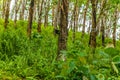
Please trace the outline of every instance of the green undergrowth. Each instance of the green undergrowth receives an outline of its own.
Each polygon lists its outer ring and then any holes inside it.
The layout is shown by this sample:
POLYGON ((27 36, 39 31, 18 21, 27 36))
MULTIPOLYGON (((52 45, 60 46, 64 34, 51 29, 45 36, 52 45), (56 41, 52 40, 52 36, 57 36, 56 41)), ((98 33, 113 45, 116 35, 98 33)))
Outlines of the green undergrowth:
MULTIPOLYGON (((73 44, 72 37, 72 31, 69 31, 69 34, 67 46, 67 50, 66 51, 62 51, 60 52, 66 56, 66 61, 56 61, 57 45, 58 44, 57 40, 57 36, 53 36, 53 27, 51 26, 45 27, 47 28, 42 27, 42 32, 40 33, 37 32, 37 25, 34 21, 33 25, 31 39, 28 38, 26 34, 27 25, 27 21, 19 21, 18 20, 17 25, 16 29, 14 26, 14 22, 10 21, 9 22, 8 29, 4 32, 3 21, 4 23, 3 19, 0 23, 0 80, 119 80, 120 78, 120 68, 119 70, 120 64, 120 50, 119 45, 120 47, 120 43, 118 40, 117 43, 117 47, 115 48, 106 48, 102 47, 99 38, 97 38, 97 42, 98 44, 94 54, 91 52, 91 48, 88 45, 89 39, 89 35, 85 34, 84 38, 81 38, 81 33, 79 32, 76 33, 76 39, 74 43, 73 44)), ((105 43, 109 43, 112 39, 107 39, 105 43)))

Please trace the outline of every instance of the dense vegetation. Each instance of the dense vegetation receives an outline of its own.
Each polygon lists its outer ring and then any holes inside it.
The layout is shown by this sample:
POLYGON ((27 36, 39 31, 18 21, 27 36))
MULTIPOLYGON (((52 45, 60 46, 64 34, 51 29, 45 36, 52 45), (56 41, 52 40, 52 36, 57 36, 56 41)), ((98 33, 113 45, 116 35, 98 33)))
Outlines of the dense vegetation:
POLYGON ((120 31, 120 18, 119 20, 120 14, 120 0, 0 0, 0 80, 120 80, 120 31))
MULTIPOLYGON (((89 80, 87 79, 94 80, 119 80, 120 78, 119 70, 120 64, 120 50, 119 45, 120 47, 120 41, 117 41, 117 47, 115 48, 105 48, 100 46, 102 45, 98 36, 97 38, 97 42, 99 42, 95 51, 95 55, 94 59, 90 58, 91 53, 90 50, 91 48, 88 47, 88 35, 86 34, 84 39, 80 37, 81 33, 82 32, 77 32, 76 35, 76 39, 74 43, 73 44, 71 38, 72 34, 72 31, 69 31, 69 34, 67 46, 68 47, 67 51, 62 51, 62 54, 65 54, 67 57, 66 61, 56 61, 57 41, 57 36, 53 36, 53 28, 54 27, 50 26, 46 28, 41 27, 43 31, 40 33, 38 33, 36 27, 37 23, 33 23, 33 30, 31 39, 29 39, 26 35, 26 21, 18 21, 17 24, 18 25, 17 29, 14 29, 14 26, 11 25, 15 24, 11 21, 9 23, 9 27, 6 32, 4 32, 3 25, 3 20, 1 20, 0 25, 0 75, 0 79, 3 80, 24 80, 22 79, 29 80, 89 80)), ((106 44, 111 43, 112 39, 106 39, 105 45, 106 44)))

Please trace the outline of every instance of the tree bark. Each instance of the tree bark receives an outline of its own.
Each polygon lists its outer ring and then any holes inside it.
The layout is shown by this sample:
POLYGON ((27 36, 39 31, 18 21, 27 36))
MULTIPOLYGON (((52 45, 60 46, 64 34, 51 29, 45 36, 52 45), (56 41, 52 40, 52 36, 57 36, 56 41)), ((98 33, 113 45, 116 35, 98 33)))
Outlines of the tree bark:
POLYGON ((46 1, 48 2, 45 2, 46 6, 45 4, 45 10, 44 23, 44 27, 47 27, 48 25, 48 16, 50 4, 50 0, 46 1))
POLYGON ((58 0, 58 2, 56 6, 55 14, 54 21, 54 35, 56 36, 55 30, 58 30, 59 20, 60 14, 59 16, 60 12, 60 0, 58 0))
POLYGON ((6 3, 5 16, 4 28, 7 29, 7 26, 9 22, 8 19, 9 19, 9 15, 10 5, 11 0, 8 0, 6 3))
POLYGON ((19 0, 15 0, 15 10, 14 21, 14 25, 15 29, 17 25, 16 26, 17 19, 17 15, 21 4, 21 0, 20 1, 20 3, 19 0), (19 2, 19 4, 17 3, 19 2))
POLYGON ((105 44, 104 45, 105 42, 105 32, 104 29, 105 29, 104 25, 105 27, 104 23, 105 19, 103 18, 102 17, 101 23, 101 27, 102 39, 102 45, 104 48, 105 44))
POLYGON ((37 25, 38 27, 37 27, 37 30, 38 32, 41 32, 42 8, 43 8, 43 2, 44 2, 44 0, 42 0, 41 5, 39 6, 39 2, 38 2, 38 25, 37 25), (39 8, 40 7, 40 8, 39 8))
POLYGON ((54 22, 55 12, 55 5, 53 5, 52 10, 52 26, 54 26, 54 22))
POLYGON ((84 11, 84 16, 83 25, 82 32, 82 36, 81 36, 83 39, 85 32, 85 28, 86 18, 87 10, 89 6, 89 0, 87 0, 86 5, 86 7, 84 11))
POLYGON ((92 27, 90 35, 90 40, 89 38, 90 45, 92 48, 96 48, 96 0, 91 0, 92 6, 92 27))
POLYGON ((62 50, 66 50, 67 48, 67 34, 68 20, 68 10, 69 4, 69 0, 61 0, 60 3, 61 3, 60 8, 60 33, 58 39, 58 50, 57 59, 60 59, 61 57, 61 52, 62 50))
POLYGON ((20 12, 20 18, 18 19, 23 20, 24 20, 24 16, 26 5, 26 0, 22 0, 22 6, 20 12))
POLYGON ((75 32, 76 34, 76 26, 77 28, 76 23, 76 12, 77 4, 77 0, 76 1, 74 5, 73 18, 74 23, 73 30, 73 43, 74 43, 76 35, 75 32))
POLYGON ((31 0, 29 11, 28 26, 27 31, 27 33, 29 38, 31 38, 32 25, 33 15, 34 4, 34 0, 31 0))
POLYGON ((2 18, 4 19, 5 18, 5 14, 6 2, 8 1, 3 0, 2 9, 3 9, 2 12, 2 18))
POLYGON ((115 48, 116 46, 116 33, 117 21, 117 6, 114 13, 114 20, 113 27, 114 25, 113 32, 113 44, 115 48))

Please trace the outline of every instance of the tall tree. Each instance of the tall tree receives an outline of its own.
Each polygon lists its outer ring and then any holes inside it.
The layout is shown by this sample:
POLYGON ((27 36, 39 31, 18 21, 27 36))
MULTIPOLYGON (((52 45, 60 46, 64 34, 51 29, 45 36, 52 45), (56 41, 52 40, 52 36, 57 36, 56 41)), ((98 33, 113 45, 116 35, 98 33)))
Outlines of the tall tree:
POLYGON ((16 29, 17 16, 21 3, 21 0, 20 1, 19 3, 19 0, 15 0, 15 13, 14 17, 15 15, 14 20, 14 25, 16 29))
POLYGON ((68 19, 68 12, 69 4, 69 0, 60 0, 60 26, 59 24, 60 28, 60 33, 58 39, 58 52, 57 59, 61 58, 61 50, 66 50, 67 48, 67 33, 68 19))
POLYGON ((6 29, 9 22, 8 20, 9 18, 10 4, 11 0, 7 0, 6 2, 5 11, 5 17, 4 28, 6 29))
POLYGON ((103 17, 101 21, 101 28, 102 40, 102 46, 105 46, 104 42, 105 44, 105 32, 104 28, 105 30, 105 25, 104 20, 105 22, 105 17, 103 17))
POLYGON ((44 22, 44 27, 47 27, 48 25, 48 16, 50 4, 50 0, 46 0, 45 3, 45 9, 44 22))
POLYGON ((23 20, 24 20, 24 16, 26 4, 26 0, 22 0, 21 8, 20 13, 20 18, 18 19, 23 20))
POLYGON ((117 22, 117 18, 118 10, 116 6, 114 13, 114 20, 113 27, 114 25, 113 32, 113 44, 115 48, 116 46, 116 32, 117 22))
POLYGON ((56 4, 55 11, 54 22, 53 26, 54 24, 54 35, 56 35, 55 30, 58 30, 58 27, 57 27, 59 24, 60 18, 59 20, 60 16, 60 0, 58 0, 58 3, 56 4))
POLYGON ((31 0, 29 11, 28 26, 27 28, 27 32, 29 39, 31 36, 32 26, 33 14, 34 4, 34 0, 31 0))
POLYGON ((41 32, 41 26, 42 14, 43 4, 44 0, 41 1, 41 4, 39 4, 40 0, 38 0, 38 23, 37 27, 38 25, 37 30, 39 32, 41 32))
POLYGON ((78 8, 77 3, 78 5, 78 0, 75 0, 74 8, 73 13, 73 19, 74 23, 73 30, 73 43, 74 43, 76 35, 75 34, 78 28, 77 21, 78 21, 77 17, 78 19, 77 11, 78 13, 78 8))
POLYGON ((90 39, 89 42, 91 43, 89 43, 92 48, 96 48, 96 0, 91 0, 92 8, 92 27, 90 35, 90 39))
POLYGON ((2 17, 4 20, 5 14, 4 16, 5 12, 6 2, 8 1, 4 0, 1 2, 3 2, 2 7, 2 17))
POLYGON ((82 30, 82 38, 84 36, 85 30, 86 17, 88 6, 89 8, 89 0, 87 0, 85 9, 84 10, 84 14, 83 15, 84 17, 82 30))

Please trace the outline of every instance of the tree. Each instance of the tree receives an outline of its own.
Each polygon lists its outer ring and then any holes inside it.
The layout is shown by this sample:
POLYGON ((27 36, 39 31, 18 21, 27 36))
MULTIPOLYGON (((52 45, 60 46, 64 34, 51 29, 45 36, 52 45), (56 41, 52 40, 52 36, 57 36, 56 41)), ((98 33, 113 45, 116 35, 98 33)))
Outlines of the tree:
POLYGON ((86 17, 88 6, 89 8, 89 0, 87 0, 86 5, 86 7, 84 11, 84 18, 83 23, 82 34, 82 38, 84 36, 85 30, 86 17))
POLYGON ((21 0, 20 0, 20 3, 19 0, 15 0, 15 17, 14 17, 14 25, 16 29, 17 15, 21 4, 21 0), (18 4, 19 3, 19 4, 18 4))
POLYGON ((44 22, 44 27, 47 27, 48 25, 48 16, 50 4, 50 0, 46 0, 45 3, 45 9, 44 22))
POLYGON ((38 0, 38 24, 37 31, 40 32, 41 32, 41 26, 42 14, 43 4, 44 0, 41 1, 41 5, 39 4, 40 0, 38 0))
POLYGON ((113 44, 115 48, 116 46, 116 30, 117 22, 117 18, 118 10, 116 6, 114 13, 114 20, 113 27, 114 25, 113 32, 113 44))
POLYGON ((96 0, 91 0, 92 8, 92 27, 90 35, 90 39, 89 42, 91 43, 89 43, 92 48, 96 48, 96 0))
POLYGON ((58 37, 58 50, 57 59, 60 59, 61 57, 61 52, 62 50, 66 50, 67 48, 67 34, 68 20, 68 10, 69 4, 69 0, 61 0, 60 3, 60 26, 59 24, 60 29, 60 33, 58 37))
POLYGON ((26 0, 22 0, 21 8, 20 13, 20 18, 18 19, 23 20, 24 20, 24 16, 26 4, 26 0))
POLYGON ((10 5, 11 0, 7 0, 6 2, 5 11, 5 17, 4 28, 7 29, 7 24, 8 26, 9 20, 8 22, 9 17, 10 5))
POLYGON ((27 28, 27 32, 29 39, 31 36, 32 26, 33 14, 34 4, 34 0, 31 0, 29 11, 28 26, 27 28))
POLYGON ((77 34, 75 34, 78 28, 77 21, 78 21, 77 17, 78 19, 78 0, 75 0, 74 8, 73 13, 73 19, 74 23, 73 30, 73 43, 74 43, 76 35, 77 34))
POLYGON ((105 46, 104 42, 105 44, 105 29, 104 31, 105 27, 104 22, 105 21, 105 17, 103 17, 101 21, 101 27, 102 39, 102 46, 105 46))
POLYGON ((58 0, 58 3, 56 4, 55 11, 54 22, 53 26, 54 26, 54 35, 56 35, 56 32, 55 31, 59 29, 58 28, 57 26, 59 25, 60 17, 60 0, 58 0))

